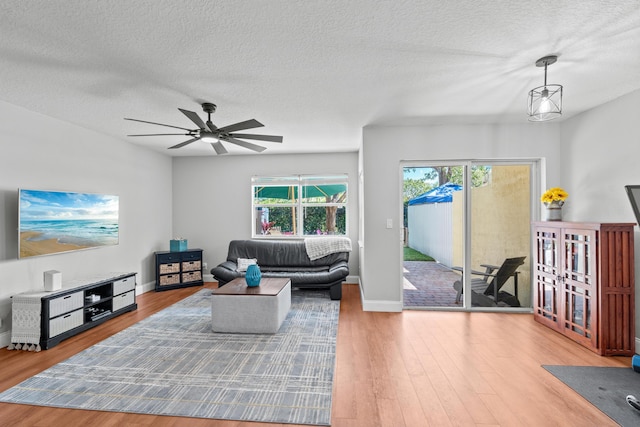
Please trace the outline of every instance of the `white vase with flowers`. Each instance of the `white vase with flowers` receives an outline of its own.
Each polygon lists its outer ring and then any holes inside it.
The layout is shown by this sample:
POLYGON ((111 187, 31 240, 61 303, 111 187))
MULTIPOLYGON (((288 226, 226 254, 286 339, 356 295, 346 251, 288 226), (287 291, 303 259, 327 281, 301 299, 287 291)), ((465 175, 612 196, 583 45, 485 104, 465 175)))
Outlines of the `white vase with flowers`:
POLYGON ((546 221, 562 221, 562 207, 568 197, 568 193, 563 189, 559 187, 554 187, 549 189, 542 195, 541 200, 546 208, 546 221))

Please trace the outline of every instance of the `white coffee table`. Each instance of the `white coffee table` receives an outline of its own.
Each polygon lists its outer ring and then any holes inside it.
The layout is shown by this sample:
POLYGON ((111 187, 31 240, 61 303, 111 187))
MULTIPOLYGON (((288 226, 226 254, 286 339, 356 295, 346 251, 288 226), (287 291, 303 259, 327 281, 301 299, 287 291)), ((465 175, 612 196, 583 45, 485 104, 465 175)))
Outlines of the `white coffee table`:
POLYGON ((276 333, 289 312, 291 301, 291 281, 287 278, 262 278, 259 287, 248 287, 244 278, 236 278, 220 288, 212 290, 211 302, 212 316, 212 328, 214 332, 235 333, 276 333))

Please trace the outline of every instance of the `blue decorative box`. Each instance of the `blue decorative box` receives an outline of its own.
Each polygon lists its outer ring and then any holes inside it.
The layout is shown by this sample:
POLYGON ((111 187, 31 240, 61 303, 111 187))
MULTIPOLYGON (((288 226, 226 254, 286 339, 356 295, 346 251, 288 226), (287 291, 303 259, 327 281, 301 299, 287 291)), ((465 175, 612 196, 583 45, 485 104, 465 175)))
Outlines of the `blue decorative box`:
POLYGON ((170 240, 170 251, 173 252, 179 252, 186 251, 187 249, 187 239, 172 239, 174 240, 170 240))

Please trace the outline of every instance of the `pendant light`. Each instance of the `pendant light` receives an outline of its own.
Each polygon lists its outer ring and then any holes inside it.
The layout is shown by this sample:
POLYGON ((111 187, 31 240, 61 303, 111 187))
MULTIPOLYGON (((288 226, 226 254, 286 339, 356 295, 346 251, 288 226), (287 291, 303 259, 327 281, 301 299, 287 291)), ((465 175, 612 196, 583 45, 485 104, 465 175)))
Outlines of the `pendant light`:
POLYGON ((537 67, 544 67, 544 85, 535 88, 528 92, 528 109, 529 121, 545 121, 554 119, 562 115, 562 96, 563 86, 555 84, 547 84, 547 67, 557 61, 557 56, 551 55, 539 59, 535 63, 537 67))

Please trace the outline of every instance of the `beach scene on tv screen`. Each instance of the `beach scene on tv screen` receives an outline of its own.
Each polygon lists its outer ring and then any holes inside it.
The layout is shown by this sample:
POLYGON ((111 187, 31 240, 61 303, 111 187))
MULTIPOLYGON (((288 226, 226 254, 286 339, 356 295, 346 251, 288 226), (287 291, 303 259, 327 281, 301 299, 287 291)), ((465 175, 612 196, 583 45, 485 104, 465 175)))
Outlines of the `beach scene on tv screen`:
POLYGON ((35 190, 20 190, 20 198, 19 202, 20 240, 19 252, 21 258, 65 252, 95 247, 118 244, 119 234, 118 214, 119 208, 118 196, 83 193, 45 191, 35 190))

